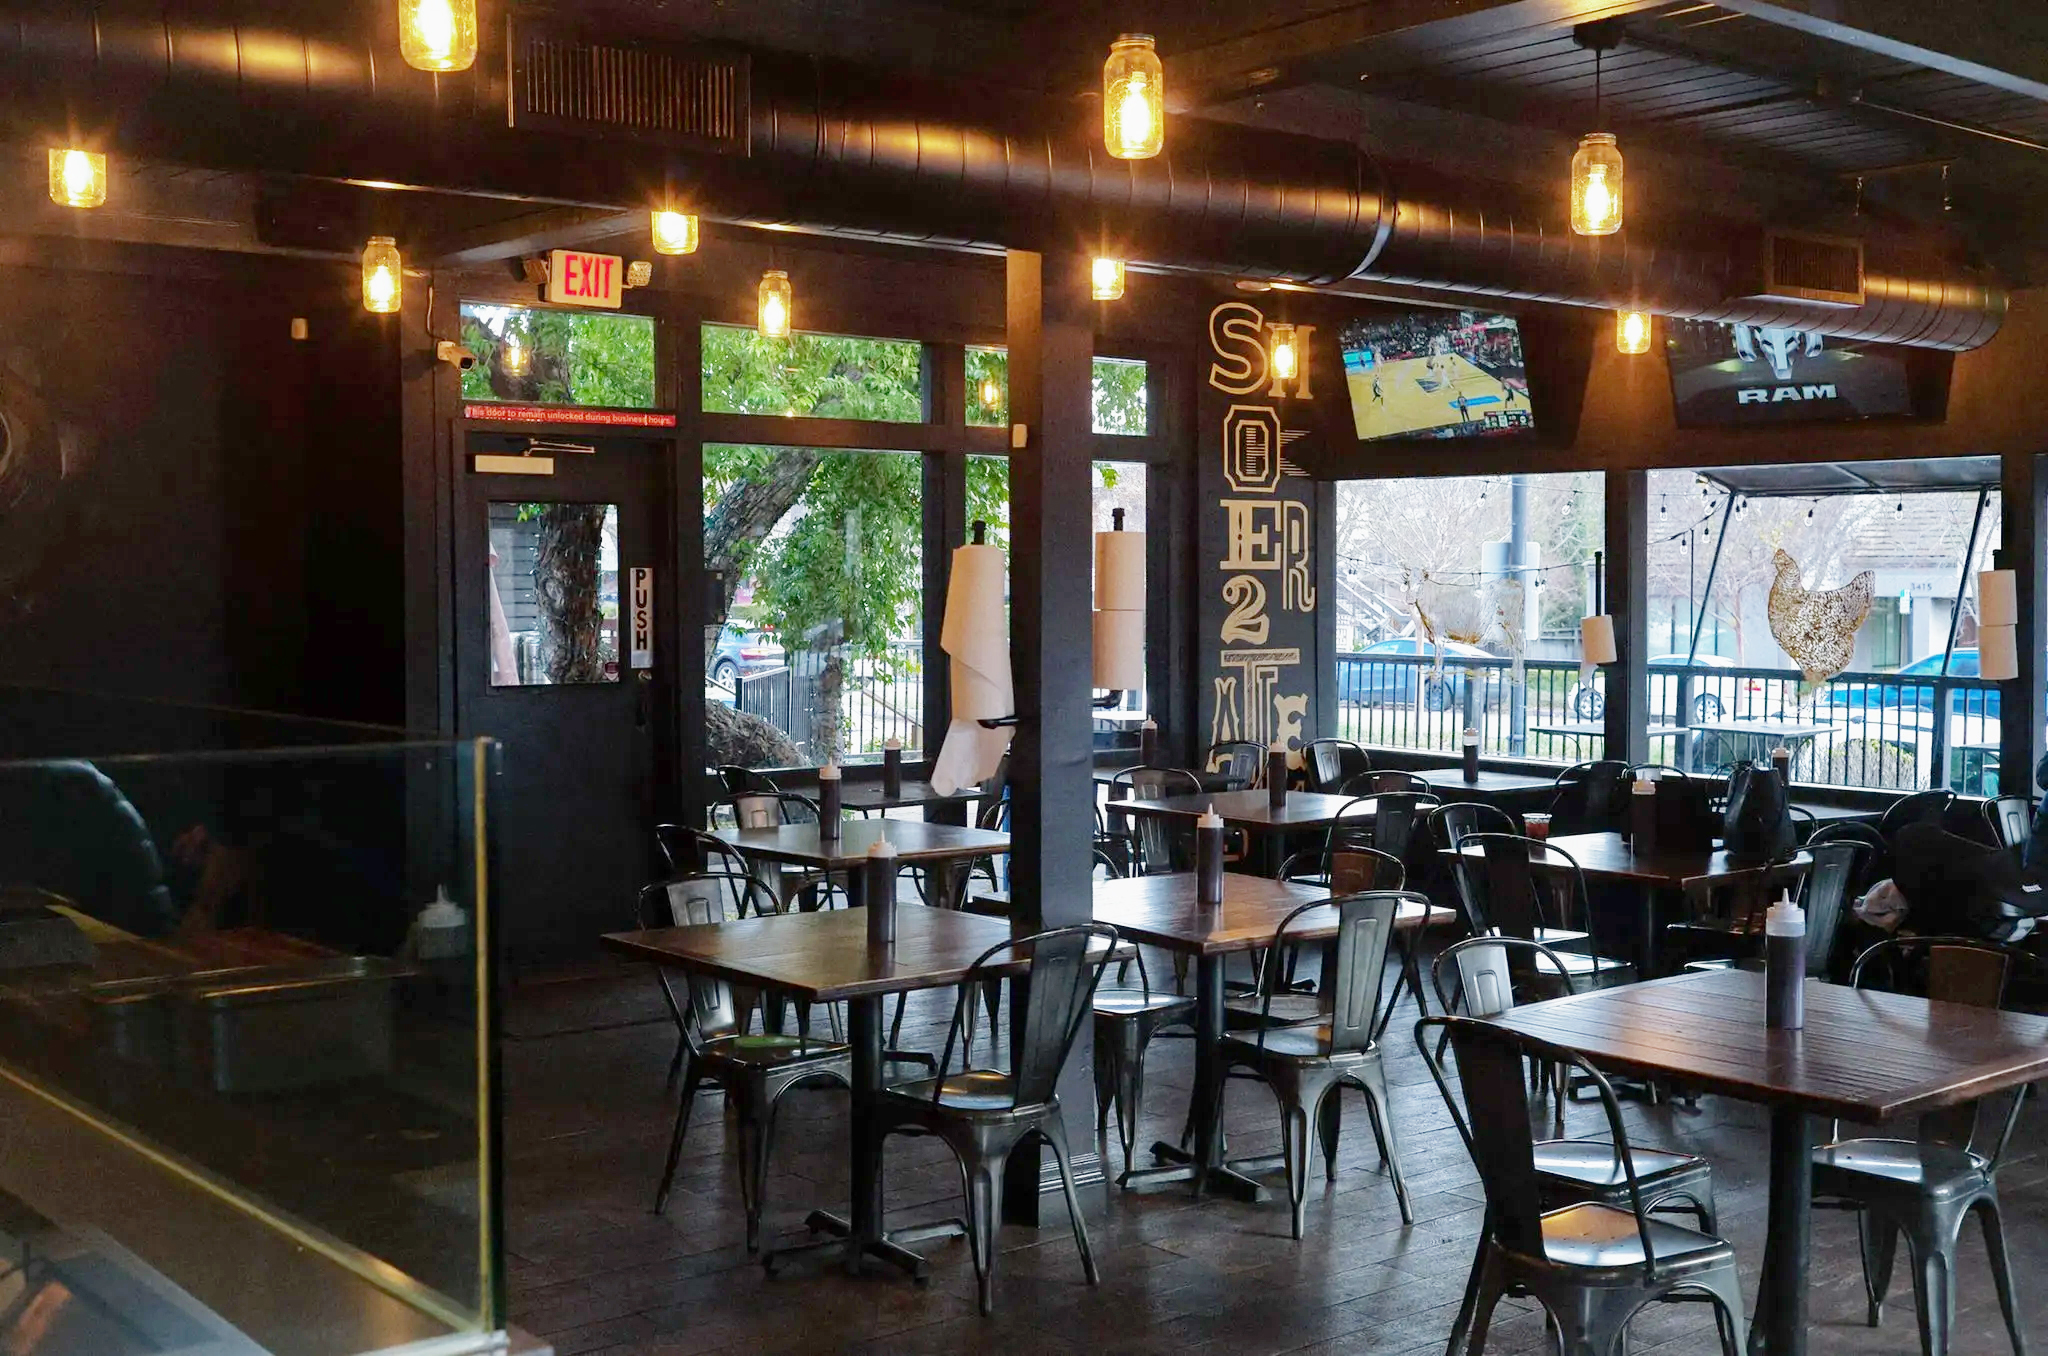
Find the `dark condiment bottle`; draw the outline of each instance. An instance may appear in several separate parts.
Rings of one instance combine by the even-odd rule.
[[[1479,778],[1479,733],[1476,729],[1468,727],[1462,733],[1462,755],[1463,777],[1467,783],[1476,783]]]
[[[1652,855],[1656,849],[1657,805],[1657,783],[1648,776],[1639,776],[1632,785],[1630,798],[1629,825],[1632,850],[1638,857]]]
[[[1139,764],[1148,767],[1159,767],[1158,727],[1155,721],[1148,718],[1140,729]]]
[[[892,844],[885,839],[871,845],[862,868],[867,940],[869,947],[892,947],[896,939],[897,906],[896,889],[898,866],[896,853]]]
[[[1788,891],[1766,914],[1766,1023],[1772,1029],[1796,1030],[1804,1026],[1804,984],[1806,976],[1806,926],[1804,910],[1793,902]]]
[[[899,797],[902,793],[902,744],[900,739],[892,737],[885,741],[883,748],[883,786],[885,795],[889,798]]]
[[[819,771],[819,836],[822,841],[835,842],[840,838],[842,815],[842,773],[836,762],[828,761]]]
[[[1222,904],[1225,861],[1225,828],[1223,819],[1211,807],[1198,818],[1196,829],[1197,902],[1204,907],[1216,907]]]
[[[1266,779],[1269,796],[1269,805],[1274,811],[1284,809],[1287,803],[1288,778],[1289,774],[1287,749],[1284,741],[1275,741],[1269,750]]]

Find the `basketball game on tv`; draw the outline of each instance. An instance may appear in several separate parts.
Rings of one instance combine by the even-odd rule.
[[[1511,316],[1471,311],[1427,311],[1348,322],[1339,333],[1356,432],[1359,439],[1482,437],[1526,433],[1535,428],[1521,337],[1517,321]]]
[[[1677,425],[1687,427],[1849,420],[1912,414],[1913,407],[1907,362],[1899,349],[1881,344],[1841,339],[1809,330],[1674,319],[1666,322],[1667,346]]]

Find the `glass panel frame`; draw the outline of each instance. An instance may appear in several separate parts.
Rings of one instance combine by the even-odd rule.
[[[653,316],[621,311],[576,310],[486,301],[461,302],[462,343],[476,355],[476,365],[460,374],[463,399],[552,406],[648,410],[658,408],[657,325]]]

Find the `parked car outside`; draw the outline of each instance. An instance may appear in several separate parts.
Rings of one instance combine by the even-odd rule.
[[[1826,695],[1826,705],[1838,708],[1900,708],[1932,711],[1934,704],[1933,680],[1942,676],[1942,654],[1934,653],[1901,668],[1892,676],[1896,681],[1831,684]],[[1995,719],[1999,717],[1999,689],[1954,689],[1950,695],[1951,715]],[[1946,676],[1975,679],[1980,674],[1979,651],[1973,647],[1953,650]]]
[[[1715,722],[1735,714],[1756,715],[1766,687],[1762,679],[1710,672],[1737,667],[1734,660],[1720,655],[1698,654],[1689,661],[1693,672],[1690,723]],[[1650,693],[1651,723],[1675,723],[1677,697],[1683,672],[1688,668],[1687,655],[1667,654],[1646,660],[1651,673]],[[1574,720],[1596,720],[1604,714],[1604,671],[1597,671],[1591,684],[1579,684],[1572,693],[1572,709]]]
[[[1441,712],[1463,703],[1467,670],[1456,666],[1460,660],[1492,661],[1498,658],[1478,647],[1453,641],[1444,647],[1445,668],[1442,676],[1434,672],[1435,647],[1414,636],[1382,640],[1353,655],[1340,655],[1337,664],[1337,698],[1342,705],[1405,705],[1417,702],[1418,690],[1426,710]]]
[[[771,632],[758,629],[745,629],[729,623],[721,630],[718,643],[707,664],[707,674],[713,684],[732,690],[741,677],[783,666],[786,658],[784,649]]]

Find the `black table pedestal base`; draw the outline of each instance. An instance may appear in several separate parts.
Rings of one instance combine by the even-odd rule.
[[[1263,1203],[1271,1199],[1270,1190],[1252,1178],[1248,1173],[1273,1170],[1283,1163],[1278,1156],[1219,1164],[1202,1174],[1201,1190],[1248,1203]],[[1129,1169],[1117,1179],[1119,1185],[1128,1188],[1194,1181],[1195,1175],[1194,1156],[1175,1145],[1160,1140],[1150,1150],[1161,1166]]]
[[[964,1222],[952,1220],[891,1231],[877,1238],[855,1239],[853,1226],[844,1216],[818,1209],[805,1218],[806,1227],[816,1234],[830,1235],[810,1243],[793,1245],[763,1253],[762,1263],[771,1275],[790,1257],[827,1249],[841,1249],[848,1274],[860,1275],[868,1258],[892,1265],[921,1286],[929,1281],[929,1263],[924,1257],[908,1248],[907,1244],[966,1234]]]

